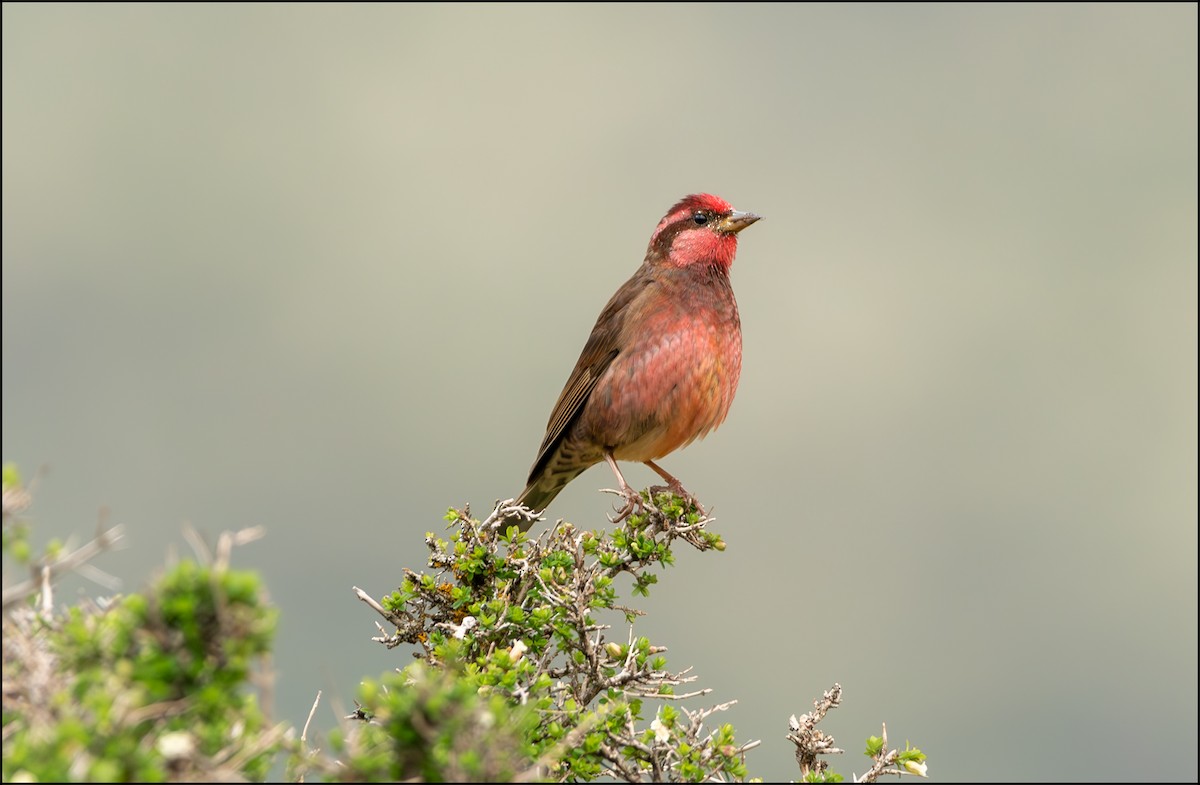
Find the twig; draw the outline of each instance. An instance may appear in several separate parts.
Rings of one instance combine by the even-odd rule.
[[[810,773],[821,774],[828,768],[828,762],[820,759],[820,755],[840,754],[844,751],[834,746],[834,738],[817,729],[816,725],[821,721],[829,710],[840,705],[842,698],[842,689],[840,684],[835,683],[832,688],[824,693],[821,699],[814,701],[814,711],[803,714],[798,718],[794,715],[789,720],[789,733],[786,738],[796,745],[796,759],[801,769],[802,779],[807,779]]]
[[[66,573],[72,572],[101,553],[115,548],[121,541],[125,533],[124,527],[120,523],[106,530],[99,532],[95,538],[77,549],[61,556],[50,563],[38,565],[33,568],[33,576],[29,579],[4,589],[2,595],[2,607],[6,609],[41,590],[48,594],[50,584]],[[42,597],[45,605],[46,596]]]
[[[317,709],[323,691],[318,690],[316,696],[304,725],[300,739],[302,743],[306,743],[308,730]]]

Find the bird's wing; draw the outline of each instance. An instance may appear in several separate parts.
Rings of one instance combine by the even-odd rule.
[[[579,416],[597,382],[621,351],[626,338],[622,330],[631,309],[637,309],[634,301],[643,296],[653,279],[644,274],[644,267],[619,288],[602,311],[577,362],[552,411],[544,439],[529,476],[530,483],[541,473],[561,443],[572,424]]]

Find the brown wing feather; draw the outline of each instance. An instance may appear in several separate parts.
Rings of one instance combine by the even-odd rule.
[[[646,272],[646,267],[642,267],[615,293],[600,314],[576,364],[551,413],[543,442],[529,475],[530,484],[539,476],[584,408],[597,382],[620,352],[624,344],[623,328],[629,314],[632,301],[642,296],[653,280]]]

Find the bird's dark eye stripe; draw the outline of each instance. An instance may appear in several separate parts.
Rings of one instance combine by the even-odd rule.
[[[696,212],[692,218],[695,224],[699,225],[703,225],[708,222],[709,218],[705,213],[701,212]]]

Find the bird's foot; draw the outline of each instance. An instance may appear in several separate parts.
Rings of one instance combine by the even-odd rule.
[[[608,516],[611,523],[619,523],[627,519],[634,513],[645,508],[645,503],[640,494],[629,486],[618,489],[606,489],[602,491],[624,498],[624,505],[619,508],[614,507],[615,516]]]
[[[701,517],[705,517],[707,514],[704,508],[698,500],[688,491],[682,485],[678,480],[673,478],[665,485],[656,485],[649,488],[652,499],[656,493],[668,492],[682,498],[689,504],[693,506],[695,510]]]

